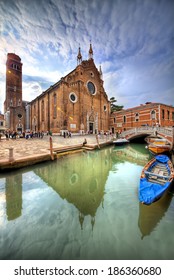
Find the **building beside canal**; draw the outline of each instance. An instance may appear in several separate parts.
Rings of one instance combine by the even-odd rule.
[[[174,107],[172,106],[167,105],[159,103],[147,102],[147,103],[139,105],[139,106],[132,108],[115,112],[112,113],[110,119],[110,130],[114,133],[123,131],[128,130],[135,127],[139,127],[148,125],[151,126],[174,126]]]

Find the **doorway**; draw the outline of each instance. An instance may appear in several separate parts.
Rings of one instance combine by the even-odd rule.
[[[93,131],[94,123],[90,122],[89,125],[89,130],[90,134],[93,134]]]
[[[22,133],[22,127],[17,127],[17,132],[20,136]]]

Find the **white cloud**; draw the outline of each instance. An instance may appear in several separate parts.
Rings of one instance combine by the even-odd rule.
[[[72,70],[76,65],[76,57],[79,44],[80,43],[83,59],[87,59],[90,39],[92,40],[94,54],[94,58],[97,67],[101,64],[104,75],[105,87],[107,93],[112,96],[116,94],[116,98],[123,102],[134,103],[139,92],[153,93],[154,98],[159,100],[158,95],[154,91],[158,92],[161,85],[164,92],[169,91],[173,88],[173,83],[171,79],[171,74],[174,70],[174,66],[171,62],[174,56],[174,39],[173,35],[174,31],[173,14],[174,2],[167,0],[141,1],[117,0],[97,0],[89,1],[83,0],[63,1],[59,0],[41,1],[34,0],[28,1],[10,0],[0,1],[0,20],[2,24],[0,42],[0,63],[2,66],[0,70],[1,78],[0,95],[0,109],[4,98],[5,68],[6,56],[8,52],[14,52],[21,57],[23,64],[23,72],[26,92],[33,89],[29,83],[27,91],[27,83],[36,82],[43,88],[43,81],[53,83]],[[26,80],[26,76],[30,76],[30,79]],[[139,95],[139,99],[144,98]]]
[[[27,101],[31,101],[32,100],[36,97],[42,93],[42,89],[39,83],[37,82],[31,82],[27,83],[23,82],[23,100]]]

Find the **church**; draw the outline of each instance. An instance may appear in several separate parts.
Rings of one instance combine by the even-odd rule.
[[[107,95],[104,89],[101,68],[98,70],[95,65],[93,57],[93,51],[92,46],[90,43],[89,54],[89,60],[82,60],[81,50],[79,49],[77,57],[77,67],[71,72],[49,88],[36,98],[30,103],[30,129],[33,131],[46,131],[59,132],[61,133],[65,131],[78,132],[82,133],[85,132],[96,133],[99,131],[103,131],[108,130],[109,126],[110,106]]]
[[[80,47],[79,46],[77,57],[77,67],[30,102],[22,101],[22,65],[20,57],[14,54],[8,54],[6,66],[6,99],[4,103],[4,109],[6,124],[10,129],[21,133],[26,130],[30,130],[34,132],[43,131],[50,131],[54,133],[63,133],[69,131],[73,133],[90,133],[92,134],[109,130],[110,104],[108,97],[105,91],[101,67],[97,68],[94,62],[92,44],[89,45],[88,60],[83,60]]]

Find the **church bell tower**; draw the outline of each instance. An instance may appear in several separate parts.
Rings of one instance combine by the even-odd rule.
[[[21,132],[24,128],[24,121],[25,117],[24,114],[24,110],[22,102],[22,67],[21,58],[17,55],[13,53],[8,53],[7,57],[6,68],[6,98],[4,104],[4,110],[6,122],[6,128],[14,131]]]
[[[6,69],[6,91],[5,110],[6,111],[11,107],[23,106],[22,105],[22,67],[21,58],[15,54],[11,53],[10,52],[7,56]]]

